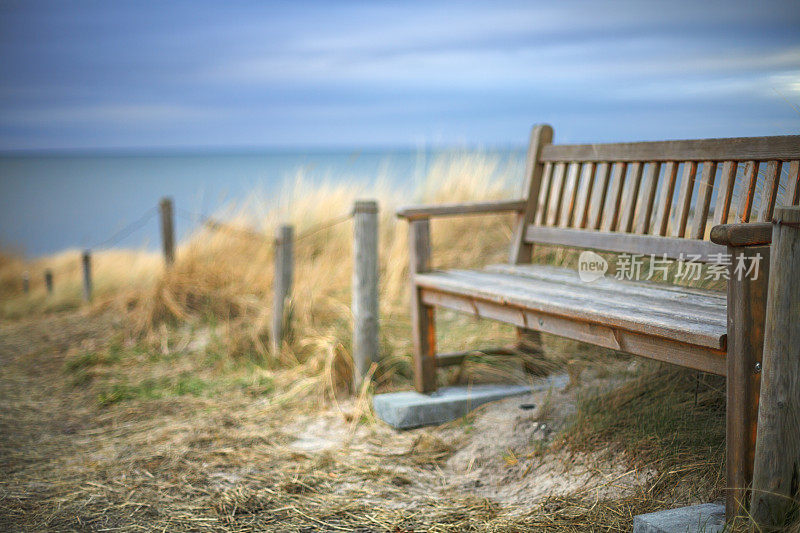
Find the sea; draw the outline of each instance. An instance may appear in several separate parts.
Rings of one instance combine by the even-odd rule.
[[[473,151],[499,158],[503,168],[524,164],[524,147],[497,149],[438,148],[265,150],[89,153],[21,153],[0,155],[0,247],[33,258],[71,248],[89,248],[120,247],[156,249],[159,245],[158,220],[153,211],[161,198],[167,196],[173,199],[176,211],[177,237],[181,238],[196,225],[199,216],[216,214],[231,206],[242,205],[255,194],[266,204],[279,197],[282,187],[294,184],[298,176],[310,184],[347,181],[364,185],[380,182],[395,186],[410,198],[432,165],[441,158]]]

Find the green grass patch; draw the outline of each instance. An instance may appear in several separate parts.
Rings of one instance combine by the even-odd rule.
[[[118,383],[104,389],[98,394],[97,401],[102,406],[107,406],[134,399],[147,400],[188,395],[197,396],[214,394],[218,385],[212,381],[204,380],[189,373],[184,373],[176,377],[149,378],[135,384],[127,383]]]

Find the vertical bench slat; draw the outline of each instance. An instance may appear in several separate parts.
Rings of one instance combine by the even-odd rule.
[[[745,178],[747,182],[744,189],[741,194],[738,218],[740,222],[749,222],[758,177],[759,161],[751,161],[747,163],[745,170]]]
[[[580,191],[576,203],[576,215],[573,220],[575,228],[586,228],[589,222],[590,208],[590,204],[593,191],[594,182],[595,178],[596,164],[594,162],[582,165],[582,170],[583,178],[581,182]]]
[[[613,231],[617,225],[617,221],[620,211],[621,197],[623,190],[627,168],[627,162],[615,162],[614,165],[613,175],[609,190],[607,202],[609,203],[608,208],[604,210],[603,222],[602,229],[606,231]]]
[[[719,189],[717,193],[717,200],[714,212],[714,225],[727,224],[729,214],[733,191],[736,180],[737,162],[733,161],[726,161],[723,165],[720,178],[721,178]]]
[[[599,229],[601,224],[604,207],[608,189],[608,184],[611,167],[611,164],[603,162],[598,166],[596,174],[596,182],[595,189],[597,197],[593,203],[590,219],[590,225],[591,229]]]
[[[657,215],[654,228],[657,235],[666,236],[668,228],[672,202],[678,167],[678,163],[671,161],[666,163],[662,186],[659,194]]]
[[[697,161],[688,161],[684,163],[683,172],[678,200],[677,209],[676,225],[673,229],[672,236],[677,237],[684,237],[689,215],[694,184],[697,168]]]
[[[771,221],[773,212],[775,206],[781,174],[782,161],[769,161],[767,165],[766,177],[762,191],[759,220],[763,222]]]
[[[568,227],[571,223],[573,216],[578,189],[581,167],[581,163],[571,163],[568,168],[566,184],[564,190],[566,197],[562,203],[560,217],[558,225],[562,227]]]
[[[619,225],[619,230],[625,232],[631,232],[633,228],[634,216],[638,198],[643,169],[643,163],[639,162],[633,162],[631,166],[628,179],[629,185],[624,197],[622,213]]]
[[[784,204],[787,205],[800,205],[800,161],[792,161],[789,168],[789,173]]]
[[[690,231],[690,237],[694,239],[704,239],[705,235],[705,230],[708,217],[709,207],[712,195],[714,185],[717,163],[713,161],[704,161],[701,176],[701,180],[699,185],[697,201],[695,207],[694,217]]]
[[[540,187],[537,207],[534,220],[534,224],[538,225],[542,225],[545,216],[550,190],[550,186],[552,179],[553,166],[549,162],[545,164],[542,177],[542,182]]]
[[[564,190],[566,165],[565,163],[557,163],[553,171],[553,176],[551,183],[550,197],[548,203],[546,222],[546,226],[553,226],[557,223]]]
[[[647,234],[649,230],[655,198],[661,165],[659,162],[648,162],[645,174],[643,188],[641,192],[641,204],[636,218],[635,229],[634,231],[639,234]]]

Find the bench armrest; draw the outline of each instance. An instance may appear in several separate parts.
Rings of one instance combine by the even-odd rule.
[[[505,200],[501,201],[479,202],[413,206],[403,207],[397,211],[398,218],[404,218],[410,221],[435,217],[466,215],[485,214],[507,212],[521,212],[525,209],[526,203],[524,200]]]
[[[715,226],[711,229],[710,236],[710,240],[716,244],[737,247],[767,245],[771,244],[772,238],[772,223],[748,223],[724,224]]]

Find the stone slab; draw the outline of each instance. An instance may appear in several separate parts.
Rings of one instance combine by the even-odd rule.
[[[718,533],[724,531],[725,515],[725,509],[724,504],[714,503],[708,503],[634,516],[633,533]]]
[[[531,387],[524,385],[474,385],[470,386],[460,386],[444,387],[431,394],[422,394],[415,391],[406,391],[374,395],[373,404],[376,415],[382,420],[397,429],[407,429],[429,425],[437,425],[460,418],[473,409],[485,403],[531,392]]]

